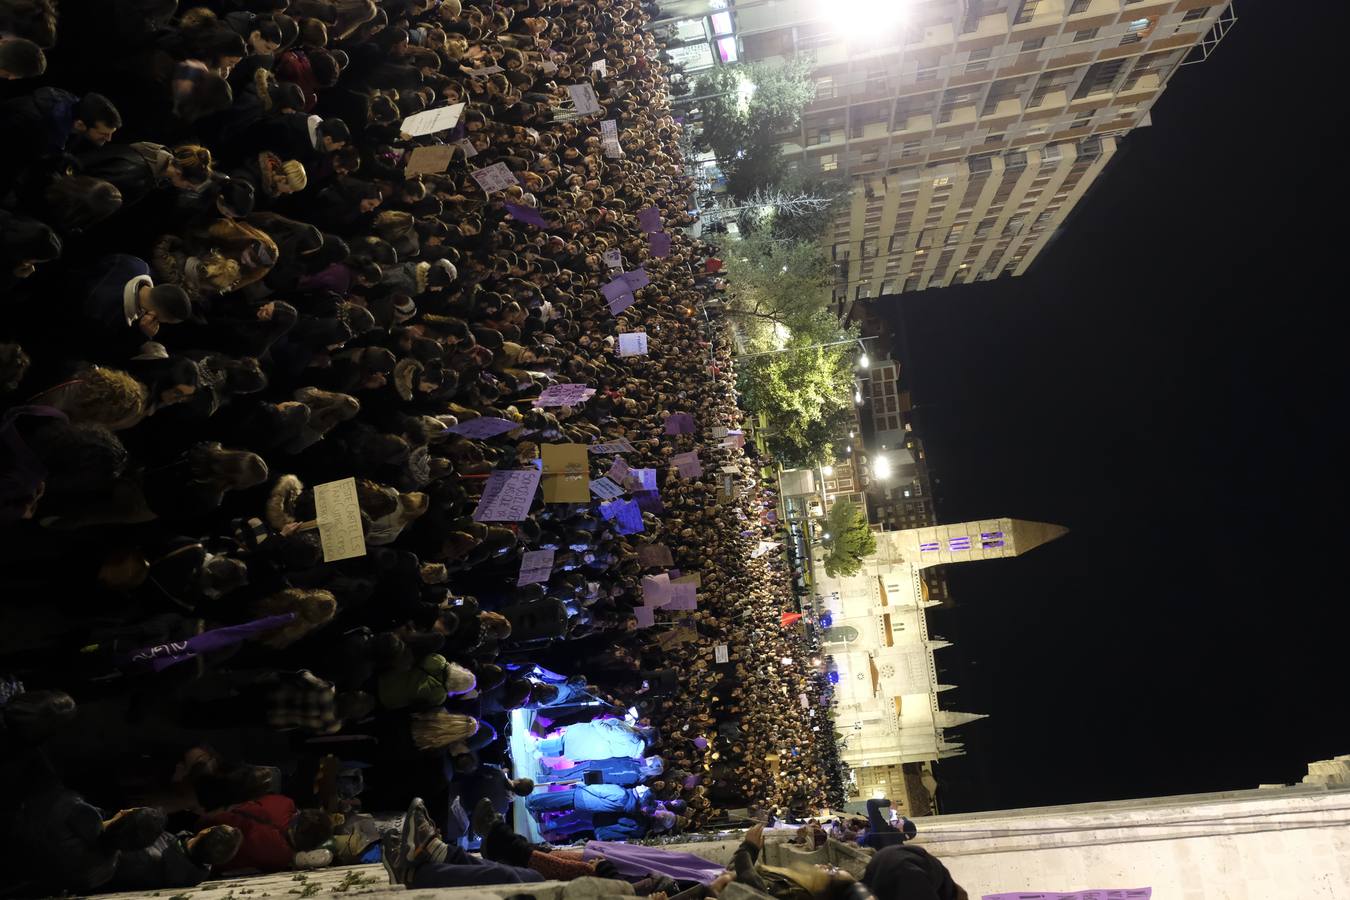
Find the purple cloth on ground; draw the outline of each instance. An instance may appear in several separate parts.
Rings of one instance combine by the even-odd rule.
[[[642,879],[653,873],[662,874],[677,880],[692,881],[705,884],[714,880],[725,870],[724,866],[691,854],[662,848],[608,841],[588,841],[584,853],[584,858],[589,860],[601,855],[611,861],[620,874],[627,878]]]

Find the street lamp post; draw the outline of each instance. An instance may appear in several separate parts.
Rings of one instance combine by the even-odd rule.
[[[747,354],[738,355],[733,358],[738,360],[798,351],[824,348],[862,342],[877,339],[878,336],[869,336],[798,347],[790,347]]]

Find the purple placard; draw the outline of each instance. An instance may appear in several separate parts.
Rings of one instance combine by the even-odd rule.
[[[703,472],[697,451],[688,451],[690,452],[674,455],[671,460],[676,466],[680,475],[685,478],[693,478],[701,476]]]
[[[662,232],[653,232],[649,234],[649,246],[651,254],[655,258],[666,258],[669,256],[672,242],[670,236]]]
[[[645,527],[642,517],[642,511],[636,502],[632,500],[619,502],[617,513],[615,519],[616,529],[620,535],[628,535],[643,532]]]
[[[695,429],[695,420],[691,413],[673,413],[666,419],[664,432],[668,435],[675,435],[680,434],[693,433]]]
[[[608,302],[612,302],[618,299],[625,294],[630,294],[632,290],[623,276],[621,275],[601,287],[601,292]]]
[[[629,470],[628,478],[632,480],[625,483],[635,485],[634,490],[647,491],[658,491],[657,478],[657,470],[650,468],[642,468]]]
[[[625,273],[621,276],[622,280],[626,283],[630,291],[635,292],[649,285],[650,279],[643,266]]]
[[[671,587],[670,576],[666,573],[652,576],[644,576],[642,580],[642,586],[644,605],[654,608],[662,606],[670,600],[671,594]]]
[[[536,468],[516,470],[496,470],[491,472],[478,505],[473,515],[474,520],[479,522],[522,521],[527,515],[534,500],[542,472]]]
[[[618,484],[623,484],[626,477],[632,471],[624,459],[620,457],[616,457],[606,475]]]
[[[526,584],[547,582],[550,577],[556,554],[555,549],[545,549],[541,550],[528,551],[523,554],[517,582],[518,587]]]
[[[505,209],[511,217],[521,222],[535,226],[541,229],[549,229],[549,224],[539,214],[536,210],[530,207],[511,203],[504,203]]]
[[[702,750],[706,750],[709,745],[708,740],[704,737],[697,737],[692,742],[697,749]]]
[[[609,521],[614,519],[618,513],[617,507],[619,503],[616,501],[602,502],[598,508],[603,520]]]
[[[633,610],[638,628],[645,628],[652,627],[655,623],[654,611],[651,607],[641,606]]]
[[[480,417],[461,422],[447,429],[451,433],[471,438],[480,439],[490,438],[520,428],[521,424],[506,419],[486,417]]]
[[[595,390],[582,384],[569,383],[549,386],[542,391],[540,395],[534,402],[534,406],[572,406],[589,398],[594,395]]]
[[[983,900],[1150,900],[1152,895],[1150,887],[1131,889],[1092,889],[1083,891],[1063,893],[1055,892],[1017,892],[983,895]]]
[[[591,493],[602,500],[612,500],[621,496],[624,492],[623,488],[606,476],[597,479],[591,480],[589,485]]]
[[[629,292],[625,292],[617,298],[611,301],[607,305],[611,315],[617,316],[635,303],[635,298],[633,294]]]
[[[637,214],[639,225],[644,232],[660,232],[662,229],[661,217],[659,208],[655,206],[651,206],[641,210]]]
[[[672,582],[671,587],[671,598],[665,609],[676,611],[693,611],[697,610],[696,587],[692,582],[684,582],[676,583]]]
[[[655,515],[662,515],[664,512],[664,507],[658,492],[654,491],[640,491],[633,493],[634,500],[642,511],[651,513]]]

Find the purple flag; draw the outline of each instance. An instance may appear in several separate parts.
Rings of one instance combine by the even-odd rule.
[[[639,211],[637,215],[640,228],[645,232],[658,232],[662,230],[662,226],[659,207],[652,206]]]
[[[541,229],[547,229],[551,226],[546,222],[534,208],[507,202],[504,205],[509,215],[513,218],[524,223],[536,226]]]
[[[487,417],[480,417],[461,422],[447,429],[450,433],[477,439],[484,439],[493,437],[521,427],[520,424],[506,419]]]
[[[661,515],[664,511],[664,507],[658,492],[654,491],[639,491],[634,493],[634,500],[643,512],[649,512],[655,515]]]
[[[691,433],[695,430],[695,420],[691,413],[674,413],[667,418],[665,424],[665,434],[672,435]]]
[[[649,234],[649,245],[652,256],[656,258],[665,258],[669,256],[672,242],[670,236],[662,232],[653,232]]]
[[[630,292],[624,292],[618,297],[608,303],[608,308],[612,316],[617,316],[635,303],[635,296]]]
[[[193,659],[203,654],[239,644],[246,640],[264,635],[288,624],[297,617],[294,612],[250,621],[238,625],[209,630],[183,641],[172,641],[144,647],[130,653],[124,660],[124,664],[147,665],[154,671],[158,672],[176,664]]]
[[[635,292],[645,287],[650,283],[650,279],[645,270],[645,267],[640,267],[636,269],[625,273],[621,277],[631,291]]]
[[[677,467],[679,474],[685,478],[695,478],[701,476],[703,472],[697,451],[688,451],[690,452],[675,455],[670,459]]]
[[[601,292],[607,301],[614,301],[624,294],[630,294],[632,290],[622,274],[601,287]]]

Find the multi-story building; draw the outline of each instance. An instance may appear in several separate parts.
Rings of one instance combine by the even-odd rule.
[[[835,299],[845,315],[855,300],[1024,273],[1114,155],[1126,133],[1150,123],[1150,111],[1183,61],[1203,59],[1236,19],[1228,0],[895,0],[893,9],[846,0],[740,0],[732,6],[741,61],[774,60],[809,51],[814,56],[815,99],[806,107],[798,131],[783,136],[785,165],[803,174],[848,176],[854,188],[828,237],[837,266]],[[864,7],[874,14],[863,29],[847,26]]]

